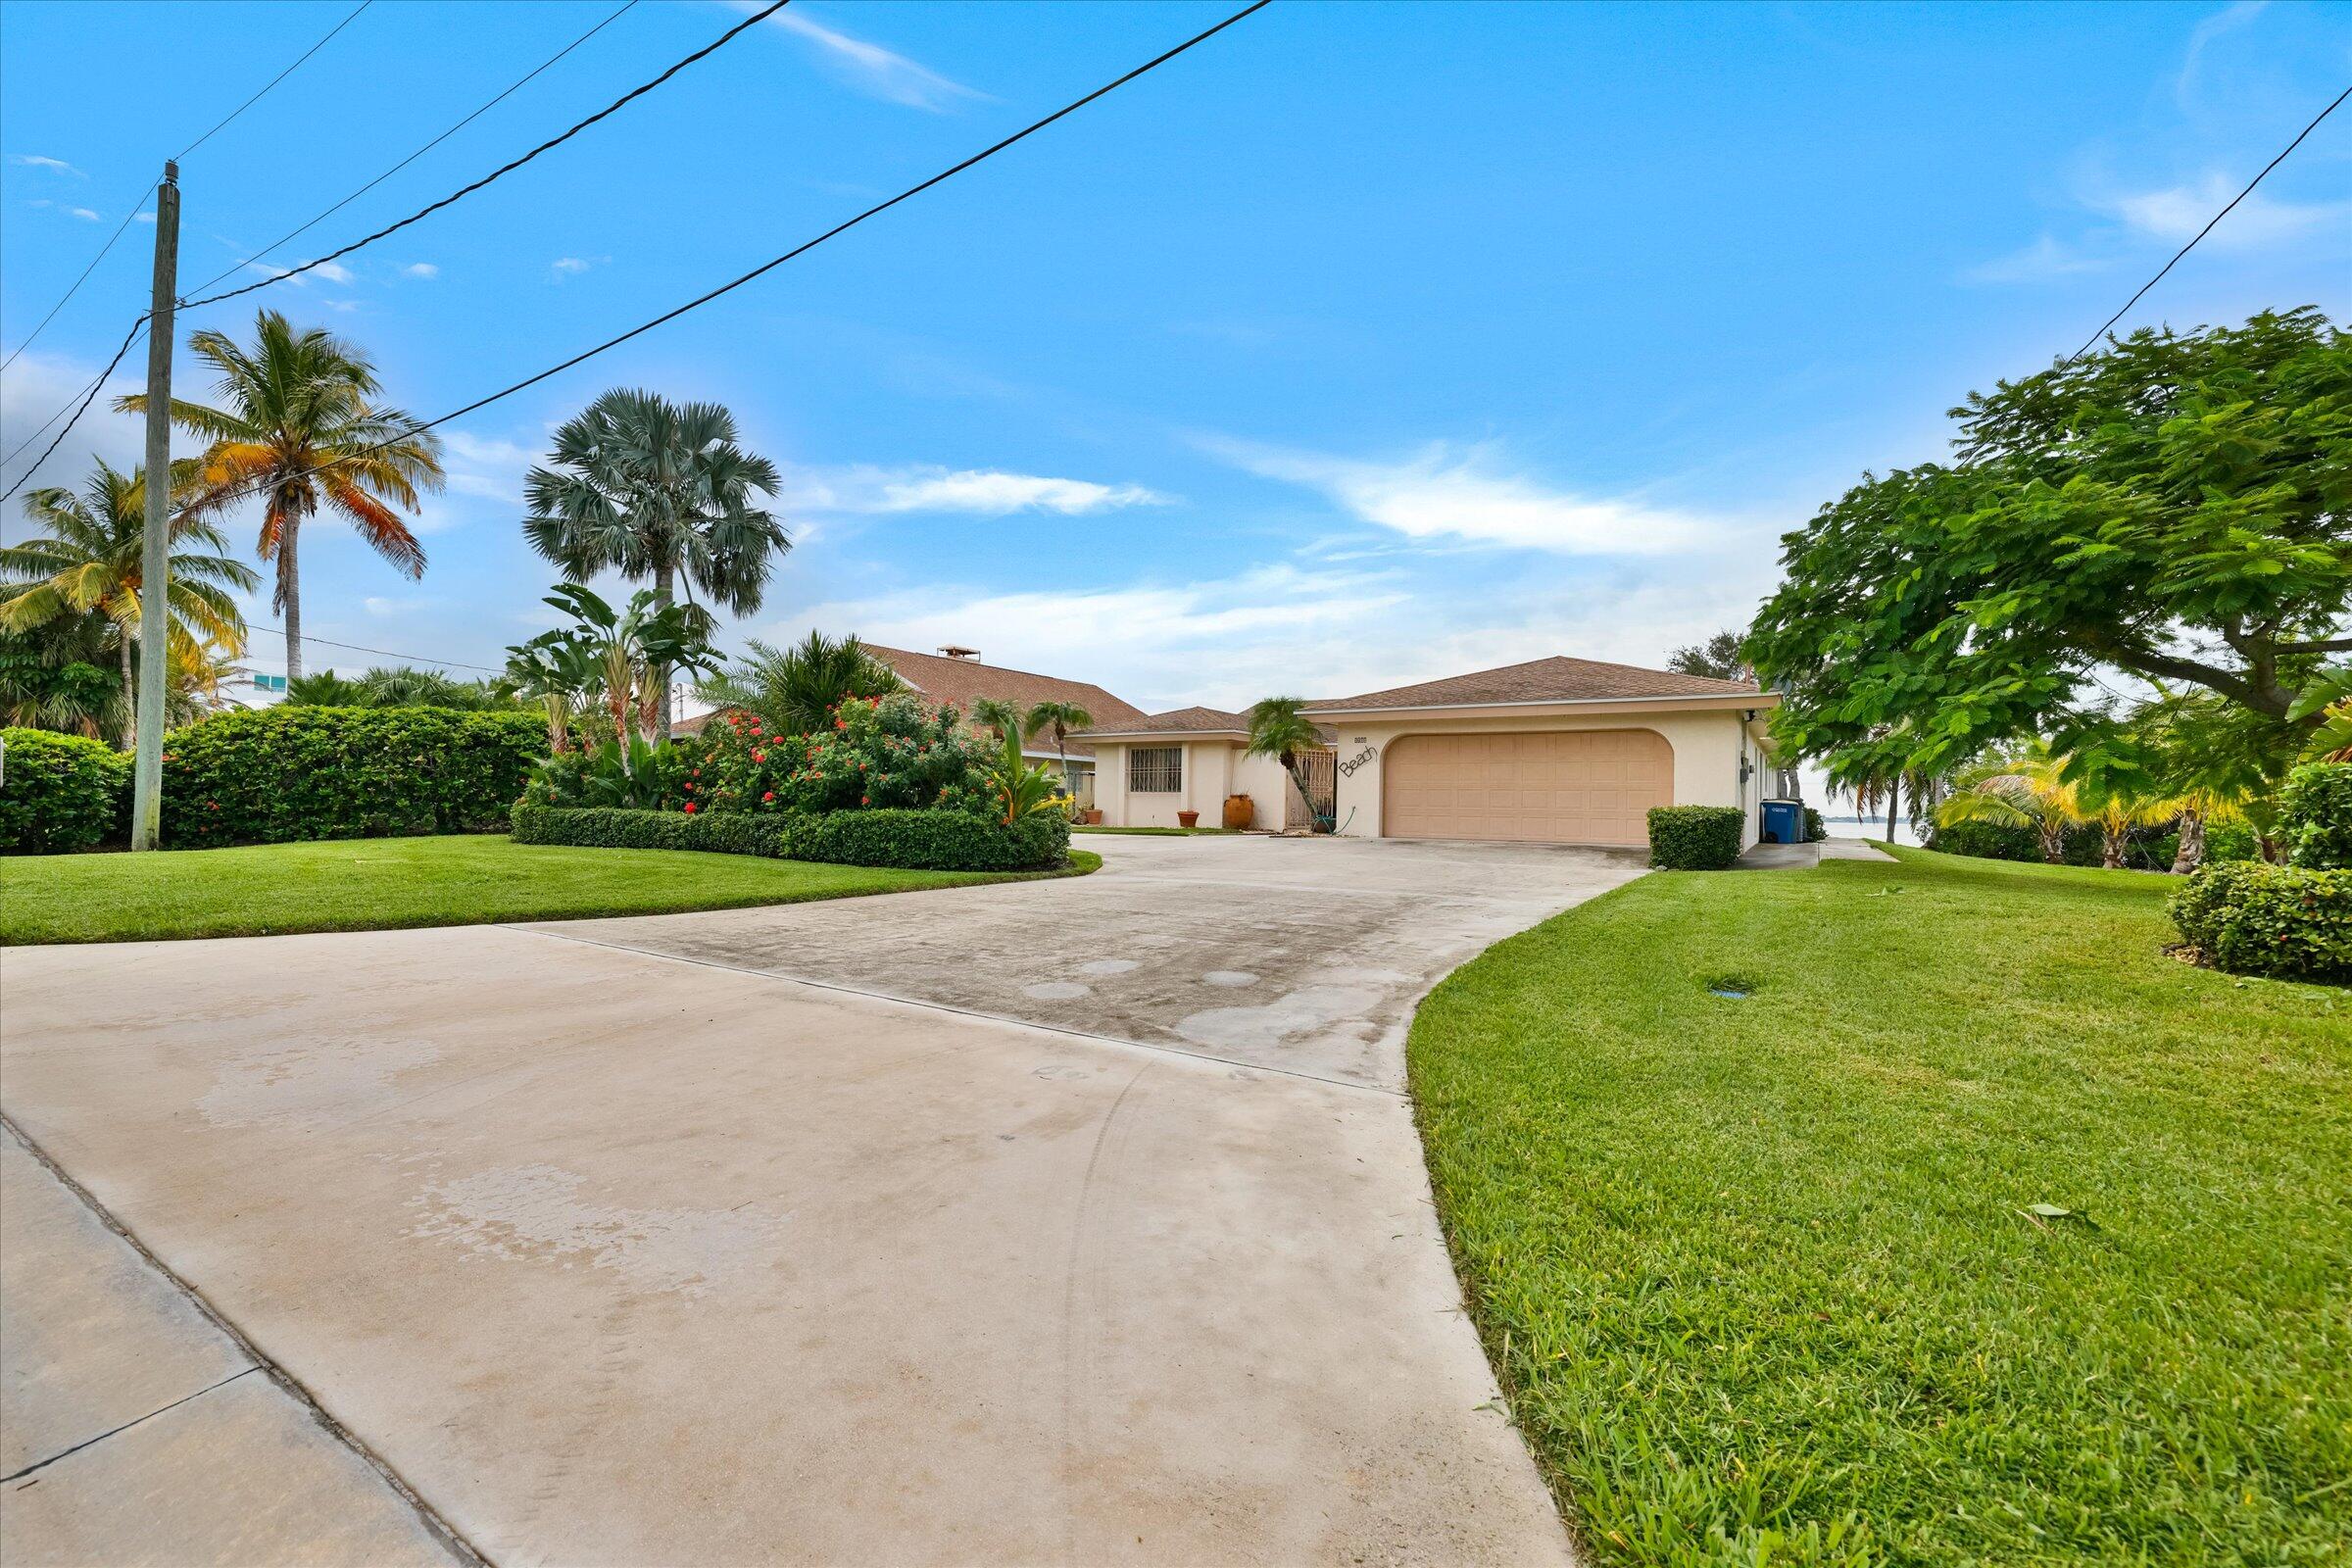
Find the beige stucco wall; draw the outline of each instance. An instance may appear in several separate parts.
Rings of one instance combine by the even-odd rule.
[[[1237,787],[1257,797],[1250,770],[1261,760],[1240,759],[1237,742],[1223,736],[1189,740],[1096,742],[1097,763],[1096,802],[1107,826],[1177,826],[1180,809],[1198,810],[1201,826],[1221,826],[1223,798]],[[1130,746],[1180,745],[1184,753],[1181,790],[1174,793],[1131,793],[1127,787],[1126,751]],[[1238,760],[1244,781],[1236,785]],[[1265,798],[1259,797],[1262,827]],[[1279,793],[1270,798],[1279,804]]]
[[[1573,706],[1530,711],[1495,710],[1418,714],[1336,715],[1324,720],[1337,728],[1340,772],[1337,783],[1337,829],[1348,836],[1378,837],[1382,834],[1382,758],[1389,743],[1404,735],[1647,728],[1663,736],[1674,751],[1674,804],[1745,807],[1744,842],[1752,845],[1759,836],[1759,803],[1763,790],[1762,714],[1750,725],[1738,710],[1678,710],[1614,709],[1606,712],[1578,712]],[[1742,787],[1740,764],[1744,754],[1752,768]]]

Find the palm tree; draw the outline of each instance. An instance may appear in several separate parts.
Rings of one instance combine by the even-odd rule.
[[[903,689],[905,684],[890,666],[871,655],[855,635],[831,640],[813,629],[802,643],[781,650],[757,640],[749,642],[749,657],[698,687],[698,695],[717,706],[741,708],[757,714],[781,734],[805,735],[828,727],[840,703],[849,698],[875,699]]]
[[[425,565],[424,550],[398,514],[418,509],[419,493],[440,488],[439,438],[412,428],[416,421],[403,412],[371,403],[380,389],[372,363],[361,349],[320,329],[296,330],[277,311],[259,312],[250,350],[215,329],[191,333],[189,350],[219,370],[215,407],[173,399],[172,422],[209,441],[197,506],[205,511],[256,493],[265,501],[257,553],[277,568],[271,608],[283,617],[288,680],[302,674],[299,539],[302,523],[324,506],[344,517],[372,549],[413,579]],[[118,412],[144,412],[147,399],[141,394],[117,399]]]
[[[575,583],[611,569],[633,581],[651,579],[658,607],[671,606],[678,580],[735,615],[751,614],[760,607],[774,559],[791,548],[781,521],[753,503],[780,488],[775,465],[741,449],[732,414],[715,404],[674,405],[647,390],[612,389],[558,430],[551,466],[535,466],[526,477],[525,537]],[[667,671],[662,669],[659,737],[667,738],[671,720]],[[711,628],[706,612],[697,609],[706,635]]]
[[[989,730],[996,740],[1002,742],[1006,736],[1020,733],[1025,716],[1017,705],[1008,700],[982,696],[971,703],[967,715],[971,725]]]
[[[370,707],[366,689],[357,681],[343,677],[329,669],[289,678],[283,702],[286,707]]]
[[[1306,754],[1323,749],[1323,739],[1317,726],[1302,715],[1305,699],[1293,697],[1271,697],[1254,704],[1249,711],[1249,738],[1245,755],[1276,758],[1304,798],[1307,787],[1303,759]]]
[[[134,646],[141,620],[146,487],[143,468],[124,473],[100,460],[78,495],[59,486],[37,489],[25,495],[25,514],[46,532],[0,550],[0,629],[24,633],[71,616],[94,615],[110,629],[118,658],[121,685],[120,746],[129,748],[135,712]],[[168,646],[172,659],[194,661],[201,644],[217,644],[231,660],[243,652],[246,627],[229,590],[251,591],[259,579],[251,567],[224,555],[226,539],[187,502],[198,485],[197,464],[173,465],[170,566]]]
[[[558,585],[543,601],[572,615],[575,625],[507,648],[511,662],[542,658],[593,669],[617,741],[658,744],[657,720],[666,695],[665,672],[672,668],[715,670],[717,658],[686,606],[659,605],[652,590],[638,590],[619,612],[583,585],[568,583]]]
[[[2047,742],[2037,737],[2013,755],[1994,758],[1961,774],[1954,792],[1936,809],[1937,823],[1987,822],[2003,826],[2030,826],[2036,829],[2044,861],[2051,864],[2063,863],[2066,828],[2093,820],[2092,810],[2084,805],[2082,786],[2065,776],[2069,756],[2052,752]]]
[[[1042,730],[1051,732],[1060,764],[1064,792],[1074,803],[1077,797],[1071,777],[1066,746],[1069,731],[1090,729],[1094,722],[1092,714],[1080,705],[1071,702],[1048,700],[1038,703],[1029,709],[1022,721],[1021,733],[1033,738]]]
[[[0,724],[49,730],[94,738],[123,730],[132,720],[117,677],[107,666],[110,624],[94,612],[54,621],[27,635],[0,629]]]

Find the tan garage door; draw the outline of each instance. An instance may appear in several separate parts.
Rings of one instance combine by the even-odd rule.
[[[1389,745],[1383,759],[1385,828],[1389,837],[1524,841],[1637,846],[1647,843],[1645,811],[1652,807],[1672,804],[1672,750],[1663,737],[1650,729],[1544,733],[1407,736]]]

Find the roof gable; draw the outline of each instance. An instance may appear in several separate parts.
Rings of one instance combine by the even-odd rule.
[[[1306,705],[1310,712],[1435,707],[1461,707],[1556,702],[1599,701],[1762,695],[1754,683],[1723,680],[1616,663],[1555,656],[1522,663]]]

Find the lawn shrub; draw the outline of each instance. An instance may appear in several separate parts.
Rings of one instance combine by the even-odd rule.
[[[2188,879],[2170,899],[2170,913],[2183,940],[2222,969],[2239,973],[2307,980],[2352,980],[2352,870],[2275,866],[2251,860],[2208,864]]]
[[[704,743],[692,735],[656,745],[633,735],[622,741],[608,734],[600,739],[588,739],[558,756],[543,759],[529,776],[519,798],[534,806],[677,811],[696,798]]]
[[[2291,865],[2311,869],[2340,869],[2352,867],[2352,763],[2311,763],[2291,770],[2280,796],[2278,836]]]
[[[368,710],[298,706],[226,714],[172,732],[165,738],[163,821],[164,842],[180,847],[504,830],[509,810],[547,746],[545,717],[522,711],[485,712],[417,708]]]
[[[876,699],[848,699],[835,710],[831,727],[808,735],[782,736],[767,732],[758,715],[732,710],[704,729],[705,751],[689,777],[694,797],[705,808],[719,811],[822,813],[885,808],[984,808],[978,776],[986,758],[953,710],[935,710],[908,694]]]
[[[1807,806],[1803,810],[1804,842],[1815,843],[1826,841],[1829,836],[1824,815],[1816,808]]]
[[[1032,870],[1059,867],[1068,858],[1069,822],[1059,810],[1032,811],[1008,826],[971,811],[956,809],[874,809],[795,817],[787,836],[792,858],[858,865],[950,870]]]
[[[2032,826],[1999,824],[1988,822],[1959,822],[1934,826],[1928,838],[1927,847],[1942,853],[2012,861],[2040,862],[2043,858],[2038,832]]]
[[[126,836],[132,768],[130,758],[95,740],[35,729],[0,728],[6,758],[0,763],[0,852],[46,854],[86,850]]]
[[[696,851],[784,858],[788,818],[734,812],[690,813],[637,808],[553,807],[524,801],[513,807],[510,831],[515,842],[534,845]]]
[[[1667,869],[1709,870],[1729,867],[1740,854],[1744,814],[1738,808],[1687,806],[1654,808],[1647,811],[1651,865]]]

